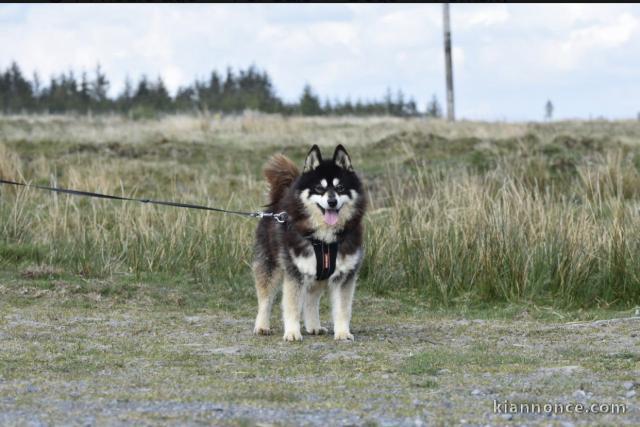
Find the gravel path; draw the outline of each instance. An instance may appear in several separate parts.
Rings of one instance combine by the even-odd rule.
[[[640,371],[640,319],[573,323],[557,323],[532,319],[510,320],[463,319],[451,314],[436,318],[425,311],[389,312],[396,303],[375,298],[359,298],[354,311],[354,343],[335,343],[330,336],[306,336],[302,344],[284,344],[279,336],[255,337],[251,334],[252,319],[249,314],[166,311],[134,304],[112,304],[101,302],[90,308],[62,308],[50,301],[20,307],[4,304],[0,316],[0,425],[303,425],[563,425],[640,425],[638,402]],[[625,414],[495,413],[495,403],[625,404]]]

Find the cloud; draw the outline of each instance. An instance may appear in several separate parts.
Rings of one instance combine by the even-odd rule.
[[[638,19],[628,13],[623,13],[612,22],[588,26],[571,31],[566,39],[552,41],[546,49],[545,58],[547,62],[565,70],[570,70],[580,66],[589,57],[610,49],[622,48],[626,43],[630,41],[639,28]]]
[[[469,5],[469,7],[461,10],[454,9],[451,20],[456,29],[464,31],[477,30],[481,30],[484,28],[489,28],[498,26],[507,22],[511,16],[508,10],[507,5],[503,4],[485,4],[481,5]]]
[[[423,107],[433,94],[444,100],[444,64],[442,48],[442,7],[437,4],[95,4],[0,5],[0,68],[16,60],[27,74],[37,70],[43,80],[57,72],[93,70],[99,61],[112,82],[112,94],[120,91],[127,75],[135,79],[143,74],[154,80],[160,74],[172,92],[196,78],[205,78],[214,69],[222,72],[228,66],[245,68],[253,63],[269,72],[280,95],[289,100],[297,99],[305,83],[311,83],[322,97],[380,98],[388,88],[414,95]],[[554,96],[560,100],[557,113],[578,114],[585,111],[585,103],[594,101],[584,89],[596,82],[602,88],[598,99],[605,115],[624,116],[632,103],[606,102],[606,93],[635,93],[631,82],[640,66],[640,6],[627,4],[451,4],[455,85],[459,115],[477,118],[539,118],[539,97]]]

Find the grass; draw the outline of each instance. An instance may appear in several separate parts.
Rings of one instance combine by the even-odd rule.
[[[542,364],[538,357],[525,356],[515,351],[508,353],[498,350],[495,346],[491,347],[486,342],[472,347],[464,352],[455,352],[448,349],[437,349],[419,353],[408,358],[403,367],[404,372],[413,375],[437,375],[445,370],[446,372],[464,365],[466,370],[480,369],[484,372],[493,369],[499,371],[507,371],[510,366],[516,367],[520,373],[524,367],[533,368]]]
[[[371,119],[316,119],[251,116],[236,119],[171,117],[158,121],[131,121],[114,117],[80,118],[54,117],[0,117],[0,176],[107,193],[175,200],[243,210],[257,210],[264,202],[265,185],[260,175],[261,166],[272,153],[282,152],[301,162],[311,142],[330,150],[336,143],[346,144],[369,189],[371,208],[366,220],[366,256],[359,287],[383,296],[408,292],[436,307],[497,302],[552,305],[565,308],[615,307],[625,309],[640,304],[640,242],[634,234],[640,225],[640,124],[636,122],[569,122],[542,124],[459,123],[385,118]],[[185,276],[202,288],[247,287],[254,221],[234,216],[57,195],[3,186],[0,190],[0,268],[11,270],[42,264],[61,273],[100,278],[157,274]]]
[[[28,423],[63,424],[82,422],[167,425],[195,423],[233,425],[255,425],[259,422],[283,425],[352,423],[357,425],[404,424],[420,419],[432,424],[503,424],[504,420],[491,412],[493,400],[527,402],[577,402],[577,389],[591,396],[586,402],[627,404],[628,414],[586,418],[558,417],[559,421],[636,425],[639,420],[634,398],[626,398],[623,383],[637,379],[640,352],[633,334],[637,326],[633,321],[617,322],[603,329],[596,324],[566,324],[570,320],[589,318],[594,312],[562,311],[563,321],[552,320],[543,309],[529,308],[529,313],[514,316],[511,305],[481,310],[486,320],[456,309],[424,310],[419,303],[379,297],[360,289],[354,308],[353,330],[357,340],[352,343],[335,343],[331,336],[307,336],[296,346],[282,342],[279,333],[269,337],[253,337],[251,331],[254,304],[249,282],[246,292],[199,292],[189,277],[175,277],[173,283],[166,283],[167,277],[149,275],[136,282],[118,276],[106,279],[63,276],[52,280],[4,271],[0,280],[0,343],[0,419],[4,425]],[[512,422],[532,424],[549,422],[547,417],[515,414]],[[324,302],[321,308],[322,320],[329,318],[329,308]],[[277,306],[274,328],[282,330]],[[609,311],[609,316],[626,317],[630,313]],[[177,293],[187,301],[174,299]]]
[[[366,255],[353,310],[354,343],[335,343],[331,336],[306,337],[294,346],[281,341],[280,307],[273,313],[275,336],[254,337],[251,333],[256,304],[249,268],[255,220],[212,213],[48,194],[33,190],[0,186],[0,425],[48,424],[223,425],[415,425],[419,420],[431,425],[486,425],[556,423],[619,425],[639,425],[637,400],[623,384],[636,381],[640,372],[637,320],[631,319],[640,303],[639,230],[640,174],[640,122],[482,123],[392,119],[241,117],[168,117],[159,121],[130,121],[116,117],[0,117],[0,177],[102,192],[181,201],[242,210],[261,209],[266,188],[259,171],[269,155],[282,151],[301,164],[308,147],[317,142],[327,151],[339,142],[346,145],[369,190],[371,208],[366,218]],[[511,421],[492,413],[493,401],[623,403],[629,408],[625,415],[556,416],[514,414]],[[329,305],[322,301],[321,318],[328,327]],[[592,321],[620,318],[608,324]]]

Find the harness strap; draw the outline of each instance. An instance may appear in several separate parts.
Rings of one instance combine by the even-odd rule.
[[[335,271],[336,265],[337,254],[339,246],[338,242],[328,244],[323,241],[314,239],[309,239],[314,249],[316,260],[316,280],[327,280],[333,273]]]

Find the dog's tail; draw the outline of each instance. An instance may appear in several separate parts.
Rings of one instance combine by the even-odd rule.
[[[269,184],[269,205],[273,205],[283,198],[287,190],[291,184],[300,174],[299,170],[295,164],[288,158],[280,153],[271,157],[263,169],[263,173]]]

